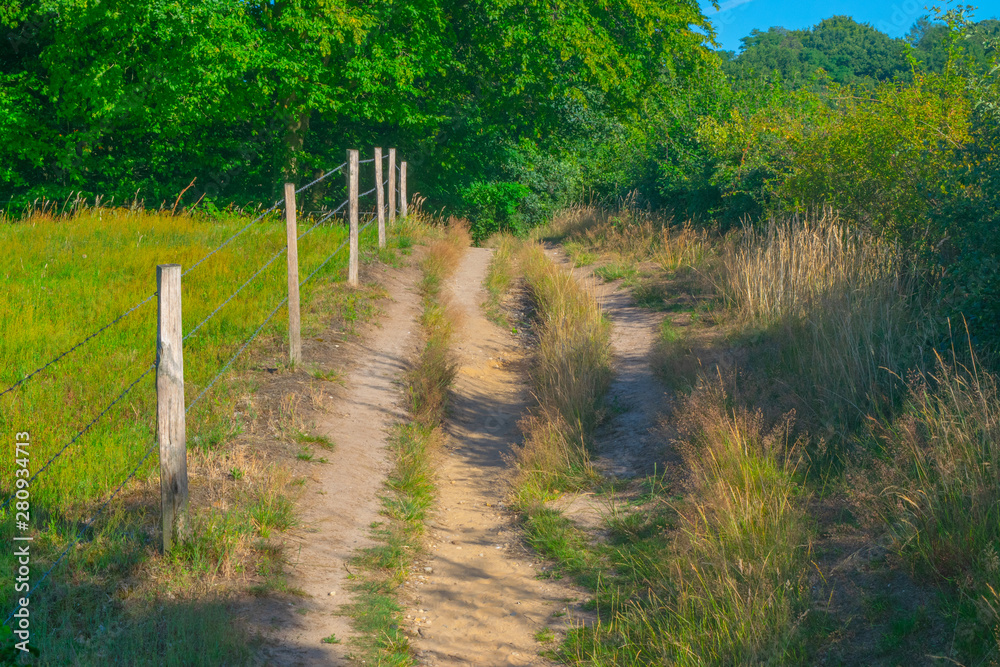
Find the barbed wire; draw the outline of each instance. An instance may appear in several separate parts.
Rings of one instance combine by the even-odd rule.
[[[350,239],[348,238],[308,276],[300,282],[300,287],[302,286],[317,274],[321,268],[324,266],[349,243]],[[371,220],[360,228],[358,233],[359,235],[372,224],[375,220]]]
[[[98,509],[85,523],[48,569],[24,597],[29,599],[65,557],[68,552],[82,539],[86,531],[90,528],[129,481],[133,479],[157,447],[157,442],[154,442],[132,470]],[[270,313],[261,324],[196,397],[185,409],[185,413],[189,412],[194,406],[209,390],[287,302],[289,297],[285,296]],[[346,240],[304,279],[299,283],[301,287],[310,280],[350,242]],[[156,366],[153,364],[117,398],[111,405],[116,403]],[[4,621],[4,625],[8,624],[21,607],[19,602]],[[372,219],[359,230],[359,235],[374,223]],[[111,406],[109,405],[85,430],[90,428]],[[38,470],[29,480],[29,484],[42,471]],[[48,463],[41,469],[43,470],[49,465]]]
[[[27,480],[29,485],[45,470],[73,444],[83,435],[89,431],[104,415],[126,395],[145,377],[155,368],[155,363],[148,368],[137,378],[95,417],[68,442],[38,470]],[[5,510],[16,495],[15,491],[0,507],[0,511]]]
[[[315,225],[298,237],[299,241],[300,240],[323,222],[324,222],[331,217],[344,208],[349,202],[349,200],[345,200],[334,210],[328,213],[321,218]]]
[[[333,174],[341,170],[345,166],[348,164],[345,162],[340,165],[332,170],[306,185],[296,190],[295,193],[298,194],[312,186],[324,180]]]
[[[282,299],[254,332],[228,361],[197,396],[191,402],[185,410],[187,414],[194,406],[211,388],[221,376],[260,333],[271,320],[287,302],[287,296]],[[320,269],[324,266],[350,242],[348,238],[312,272],[298,284],[303,285],[316,275]],[[359,230],[359,234],[372,224],[370,221]]]
[[[122,392],[28,479],[29,483],[33,481],[83,435],[87,432],[140,381],[155,368],[155,362]],[[114,320],[95,332],[2,392],[1,396],[11,391],[28,380],[34,375],[42,371],[126,317],[156,296],[156,291]],[[184,336],[182,340],[187,340],[199,330],[281,255],[287,250],[286,246],[273,255],[262,267],[204,319]],[[248,229],[252,225],[277,207],[278,202],[230,238],[183,273],[182,277],[188,273]],[[315,224],[300,237],[305,236],[325,220],[341,209],[348,202],[344,202],[333,212]],[[6,510],[15,494],[11,494],[0,507],[0,511]],[[341,169],[343,165],[328,173]],[[311,185],[322,179],[316,179]]]
[[[221,244],[203,257],[182,273],[182,277],[187,275],[196,268],[227,246],[234,240],[240,236],[252,226],[283,204],[283,200],[279,200],[268,209],[266,210]]]
[[[78,532],[76,536],[66,547],[55,561],[23,598],[30,599],[31,595],[37,590],[55,568],[63,559],[72,547],[78,543],[86,531],[103,512],[110,503],[117,495],[129,480],[135,476],[158,445],[155,441],[152,446],[148,449],[142,458],[129,475],[122,481],[111,495],[100,507],[97,511],[83,526]],[[7,625],[21,606],[19,601],[2,625]]]
[[[358,164],[365,164],[374,162],[376,160],[373,158],[368,158],[370,159],[360,160]]]
[[[11,385],[0,393],[0,397],[12,391],[25,383],[37,374],[43,371],[108,329],[124,319],[133,312],[153,299],[157,293],[155,292],[144,299],[64,352],[60,354]],[[283,204],[283,200],[279,200],[218,246],[181,273],[183,278],[244,233],[251,227]],[[296,194],[300,193],[341,170],[347,163],[345,162],[304,186],[296,190]]]
[[[205,387],[185,409],[185,413],[189,412],[200,399],[208,392],[218,379],[259,334],[267,324],[288,300],[286,295],[252,335],[226,363]]]
[[[55,357],[23,378],[19,380],[0,393],[0,397],[12,391],[25,383],[37,374],[45,370],[111,327],[125,319],[129,315],[158,295],[154,292],[105,325],[95,331],[65,351]],[[223,248],[261,219],[276,208],[280,201],[249,223],[219,246],[204,256],[200,260],[183,272],[182,276],[186,275]]]
[[[287,246],[281,248],[255,273],[246,281],[232,294],[217,307],[204,319],[187,333],[181,340],[186,341],[192,336],[205,324],[210,320],[226,305],[230,302],[248,285],[273,263],[279,257],[286,252]]]
[[[278,250],[265,264],[204,319],[184,336],[182,340],[185,341],[193,335],[205,324],[215,316],[221,309],[231,301],[247,286],[265,270],[279,257],[287,251],[287,245]],[[300,240],[315,229],[327,219],[343,208],[349,202],[345,201],[336,209],[322,218],[314,224],[306,231],[296,238]]]
[[[15,383],[0,393],[0,397],[12,391],[29,380],[35,375],[43,371],[106,330],[124,319],[133,312],[154,298],[158,292],[154,292],[107,324],[92,333],[82,340]]]

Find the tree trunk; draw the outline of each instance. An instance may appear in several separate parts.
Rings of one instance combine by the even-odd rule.
[[[299,174],[299,157],[303,148],[305,135],[309,129],[310,111],[303,109],[295,108],[295,94],[286,99],[284,104],[285,110],[285,138],[284,142],[283,177],[286,182],[295,182]]]

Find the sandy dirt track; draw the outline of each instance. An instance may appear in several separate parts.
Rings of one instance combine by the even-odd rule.
[[[587,595],[559,580],[537,578],[542,565],[524,546],[513,518],[502,505],[507,490],[505,454],[520,437],[516,424],[529,400],[525,359],[514,338],[484,317],[481,306],[486,294],[481,287],[492,253],[489,249],[469,248],[445,290],[461,317],[453,344],[461,365],[451,398],[447,428],[449,441],[439,469],[439,502],[435,520],[430,524],[427,561],[418,568],[407,610],[419,662],[424,665],[447,666],[552,665],[538,653],[550,645],[537,642],[535,634],[546,627],[560,634],[581,615],[578,605]]]
[[[398,381],[410,359],[416,354],[419,342],[417,317],[420,311],[420,298],[415,286],[420,274],[416,268],[386,271],[380,281],[390,296],[379,303],[378,326],[369,326],[346,354],[349,367],[329,409],[317,421],[315,431],[334,440],[337,449],[328,456],[330,464],[314,464],[299,506],[299,524],[287,534],[288,584],[305,592],[305,596],[282,596],[261,602],[251,613],[252,626],[264,635],[266,642],[259,659],[266,665],[348,665],[350,619],[338,610],[350,597],[346,585],[347,563],[359,548],[371,545],[368,526],[379,518],[379,493],[390,466],[386,452],[387,429],[407,416]],[[333,634],[343,642],[339,644],[322,643],[322,639]]]

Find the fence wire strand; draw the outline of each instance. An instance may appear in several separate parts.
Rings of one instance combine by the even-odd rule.
[[[287,246],[280,249],[255,273],[217,307],[204,319],[187,333],[182,339],[184,342],[192,336],[205,324],[210,320],[225,306],[230,302],[246,287],[262,273],[279,257],[286,252]]]
[[[277,305],[254,332],[228,361],[187,407],[184,412],[190,411],[194,406],[211,388],[222,375],[243,352],[288,301],[287,295]],[[298,284],[302,286],[312,278],[350,242],[348,238],[311,273],[303,280]],[[359,234],[372,224],[370,221],[359,230]]]
[[[37,374],[43,371],[108,329],[124,319],[133,312],[151,300],[156,296],[156,292],[150,295],[107,324],[103,326],[64,352],[55,357],[23,378],[14,383],[0,393],[0,397],[12,391],[25,383]],[[192,271],[227,246],[251,227],[283,204],[283,200],[279,200],[218,246],[189,267],[182,273],[182,277],[186,276]],[[345,162],[304,186],[296,190],[296,194],[300,193],[341,170],[348,164]]]
[[[324,180],[335,173],[341,170],[341,169],[348,164],[345,162],[340,165],[332,170],[324,174],[318,178],[304,186],[296,190],[295,193],[298,194],[318,183]]]
[[[48,569],[29,591],[25,597],[29,599],[65,557],[68,552],[82,539],[84,535],[129,481],[133,479],[158,446],[155,441],[133,469],[81,528]],[[285,296],[255,331],[226,363],[192,402],[185,409],[185,413],[189,412],[252,342],[287,302],[289,297]],[[300,286],[304,285],[316,275],[323,267],[346,247],[350,239],[346,240],[304,279],[300,282]],[[155,368],[155,363],[126,389],[111,405],[116,403]],[[4,622],[4,626],[8,624],[22,605],[17,603]],[[91,427],[111,406],[110,405],[76,437]],[[373,219],[360,228],[359,235],[374,223]],[[41,470],[28,481],[33,480]],[[46,463],[42,470],[50,464]]]
[[[308,276],[300,282],[300,287],[302,286],[316,275],[319,271],[321,269],[349,243],[350,239],[348,238]],[[375,220],[371,220],[360,228],[358,233],[359,235],[372,224]]]
[[[29,488],[32,482],[58,458],[73,444],[82,436],[88,432],[99,420],[140,382],[144,378],[155,369],[155,362],[129,385],[109,404],[53,456],[38,470],[28,479]],[[15,491],[0,507],[0,511],[5,510],[16,495]]]
[[[205,318],[181,339],[185,341],[192,336],[205,324],[209,321],[225,306],[230,302],[246,287],[270,266],[279,257],[287,251],[287,245],[278,250],[261,268],[242,284],[239,288],[217,307]],[[348,203],[345,201],[334,211],[328,214],[313,225],[308,230],[296,238],[300,240],[315,229],[327,219],[342,208]]]
[[[107,500],[101,505],[97,511],[83,526],[78,532],[76,536],[66,547],[55,561],[24,597],[29,600],[32,595],[47,578],[63,559],[72,547],[78,543],[84,534],[117,495],[129,480],[135,476],[158,445],[155,441],[132,471],[119,485]],[[6,626],[21,606],[18,602],[4,622]]]
[[[312,231],[322,223],[330,218],[345,207],[349,202],[349,200],[345,200],[334,210],[325,214],[321,219],[308,230],[298,237],[298,240],[300,240]]]
[[[182,277],[186,276],[192,271],[221,250],[259,221],[278,208],[283,204],[283,200],[279,200],[273,205],[262,213],[217,247],[199,260],[182,273]]]
[[[29,380],[35,375],[43,371],[97,336],[106,330],[124,319],[133,312],[154,298],[158,294],[155,292],[150,295],[120,315],[112,321],[92,333],[82,340],[15,383],[0,393],[0,397],[12,391]]]

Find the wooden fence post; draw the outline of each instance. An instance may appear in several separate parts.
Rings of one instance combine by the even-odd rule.
[[[359,282],[358,274],[359,266],[358,196],[359,151],[355,150],[348,150],[349,174],[349,207],[350,237],[349,260],[348,283],[352,286],[358,286]]]
[[[389,148],[388,183],[388,217],[390,225],[394,224],[396,216],[396,148]]]
[[[286,216],[287,268],[289,332],[289,347],[290,361],[294,364],[300,364],[302,360],[301,345],[301,329],[297,245],[297,228],[295,190],[294,184],[286,182],[284,187]]]
[[[376,201],[378,221],[378,230],[379,248],[384,248],[386,244],[385,223],[384,198],[383,181],[382,156],[382,149],[378,147],[374,149],[375,167],[376,193]]]
[[[188,482],[186,462],[186,439],[183,360],[181,289],[181,266],[176,264],[157,265],[158,318],[156,368],[157,410],[157,429],[160,468],[162,544],[163,553],[168,553],[175,543],[187,536],[188,522]]]
[[[403,160],[400,164],[400,214],[404,219],[408,213],[407,188],[407,162]]]

